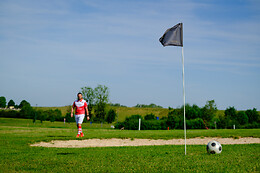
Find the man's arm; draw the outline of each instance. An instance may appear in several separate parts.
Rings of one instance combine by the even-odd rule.
[[[72,106],[71,111],[71,117],[73,117],[74,107],[75,106]]]
[[[85,107],[86,112],[87,116],[87,120],[91,119],[89,117],[88,107]]]

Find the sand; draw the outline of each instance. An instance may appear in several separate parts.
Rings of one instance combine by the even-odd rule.
[[[54,140],[50,142],[41,142],[33,144],[29,146],[44,147],[69,148],[76,148],[95,147],[111,147],[132,146],[144,146],[165,145],[184,145],[185,142],[184,139],[176,139],[164,140],[160,139],[156,140],[150,139],[121,139],[114,138],[110,139],[97,139],[75,140]],[[234,139],[232,138],[191,138],[186,140],[187,145],[205,145],[210,141],[215,140],[221,143],[222,145],[229,144],[233,145],[234,144],[249,144],[260,143],[260,138],[245,137],[245,138]]]

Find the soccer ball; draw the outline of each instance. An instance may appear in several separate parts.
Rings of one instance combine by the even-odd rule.
[[[222,151],[222,147],[220,143],[216,141],[210,141],[207,145],[207,152],[211,154],[220,154]]]

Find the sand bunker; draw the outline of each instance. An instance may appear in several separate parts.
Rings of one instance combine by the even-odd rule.
[[[97,139],[75,140],[70,140],[66,141],[62,140],[54,140],[50,142],[44,142],[36,143],[29,146],[47,147],[68,148],[74,148],[95,147],[110,147],[131,146],[141,146],[162,145],[184,145],[184,139],[157,140],[147,139],[121,139],[114,138],[110,139]],[[210,141],[215,140],[219,142],[223,145],[224,144],[247,144],[260,143],[260,138],[257,138],[248,137],[244,138],[235,139],[231,138],[195,138],[187,139],[186,143],[188,144],[186,145],[205,145]]]

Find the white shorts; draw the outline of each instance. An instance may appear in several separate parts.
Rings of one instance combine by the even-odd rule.
[[[80,115],[75,115],[76,124],[82,124],[85,116],[85,114],[78,114]]]

